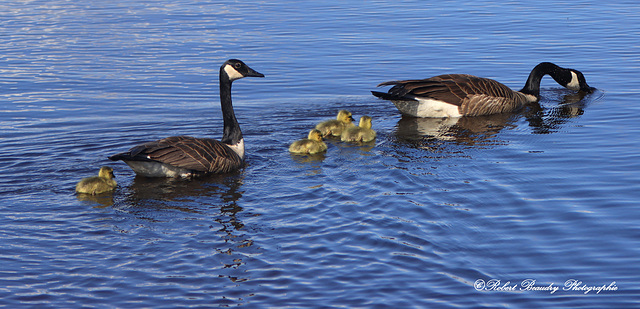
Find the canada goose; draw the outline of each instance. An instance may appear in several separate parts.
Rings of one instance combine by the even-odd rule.
[[[94,195],[114,190],[117,185],[117,183],[114,178],[113,169],[110,167],[105,166],[100,168],[99,175],[82,179],[76,186],[76,192],[79,193],[90,194]]]
[[[447,74],[420,80],[391,81],[382,83],[377,86],[394,85],[387,93],[372,91],[374,96],[387,100],[391,100],[402,113],[408,115],[416,117],[452,117],[485,115],[506,112],[516,111],[526,104],[539,101],[540,85],[542,77],[548,74],[557,82],[568,89],[590,93],[596,90],[587,84],[584,76],[580,71],[560,67],[550,62],[542,62],[532,70],[522,90],[514,91],[505,85],[494,80],[465,74]]]
[[[336,119],[328,120],[317,124],[315,128],[321,132],[324,137],[333,136],[340,136],[345,127],[353,126],[353,122],[352,113],[346,110],[340,110],[337,115]]]
[[[291,153],[314,154],[323,152],[327,150],[327,146],[322,140],[321,131],[314,129],[308,133],[308,138],[299,140],[294,142],[290,145],[289,150]]]
[[[115,161],[122,160],[127,164],[139,175],[150,177],[186,177],[209,173],[227,173],[239,169],[244,164],[244,142],[242,133],[233,109],[231,95],[231,86],[233,81],[246,77],[264,77],[264,75],[255,71],[241,61],[232,58],[223,63],[220,68],[219,81],[221,106],[224,125],[224,129],[221,141],[209,138],[198,138],[187,136],[174,136],[155,141],[149,142],[133,147],[128,152],[118,153],[108,158]]]
[[[372,118],[369,116],[362,116],[359,122],[359,126],[354,126],[347,128],[343,132],[341,136],[341,141],[348,142],[369,142],[374,140],[376,136],[376,132],[372,129]]]

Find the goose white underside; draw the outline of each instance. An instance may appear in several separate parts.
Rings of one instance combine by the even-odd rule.
[[[458,106],[441,101],[439,100],[415,98],[419,101],[408,101],[394,100],[392,101],[401,113],[407,115],[415,117],[430,118],[457,117],[461,117],[462,116],[459,111]]]
[[[148,177],[189,177],[193,175],[193,171],[186,169],[177,167],[167,164],[158,162],[150,161],[123,161],[132,168],[137,175]]]

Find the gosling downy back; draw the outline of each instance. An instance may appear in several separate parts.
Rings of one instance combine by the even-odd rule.
[[[314,154],[324,152],[327,150],[327,146],[322,140],[321,132],[317,129],[313,129],[308,133],[308,138],[300,140],[294,142],[290,145],[289,150],[291,153],[310,154]]]
[[[324,121],[318,124],[315,128],[321,132],[323,137],[329,137],[331,136],[336,137],[340,136],[345,128],[355,125],[353,123],[354,120],[350,111],[344,110],[340,110],[337,115],[336,119]]]
[[[118,183],[114,180],[115,176],[111,167],[105,166],[99,170],[99,175],[82,179],[76,186],[76,193],[90,194],[94,195],[114,190]]]
[[[376,137],[376,132],[372,128],[372,118],[369,116],[362,116],[359,122],[359,126],[355,126],[346,128],[341,137],[341,140],[347,142],[368,142],[373,141]]]

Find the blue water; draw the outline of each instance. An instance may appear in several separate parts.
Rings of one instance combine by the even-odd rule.
[[[275,4],[252,1],[213,3],[178,0],[104,1],[9,1],[0,3],[0,285],[0,306],[43,308],[108,307],[129,308],[225,307],[270,308],[631,308],[640,306],[640,209],[640,139],[637,71],[640,67],[640,5],[633,1],[579,2],[542,1],[530,3],[471,1],[394,1],[285,1]],[[380,81],[421,78],[447,73],[467,73],[494,79],[520,90],[530,70],[543,60],[580,70],[597,92],[582,98],[544,78],[540,110],[451,121],[402,118],[392,104],[369,95]],[[222,127],[216,78],[220,64],[229,58],[239,58],[267,77],[234,82],[233,101],[247,143],[247,166],[235,174],[190,180],[138,178],[125,164],[108,161],[106,157],[146,141],[179,134],[220,138]],[[303,136],[318,122],[335,116],[338,109],[349,109],[356,118],[369,114],[379,135],[374,145],[357,146],[330,140],[327,154],[319,157],[291,156],[286,147]],[[102,165],[113,166],[119,185],[115,193],[87,198],[73,194],[76,181],[95,174]]]

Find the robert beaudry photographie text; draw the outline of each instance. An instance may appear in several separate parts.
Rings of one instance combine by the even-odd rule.
[[[563,285],[557,285],[553,282],[549,283],[539,283],[534,279],[526,279],[520,282],[502,281],[498,279],[491,279],[486,281],[483,279],[477,279],[474,284],[474,288],[479,291],[513,292],[526,291],[539,291],[546,292],[553,294],[559,291],[566,292],[577,292],[585,294],[593,293],[597,294],[608,291],[618,291],[615,280],[608,284],[594,285],[586,284],[579,280],[573,279],[566,280]]]

